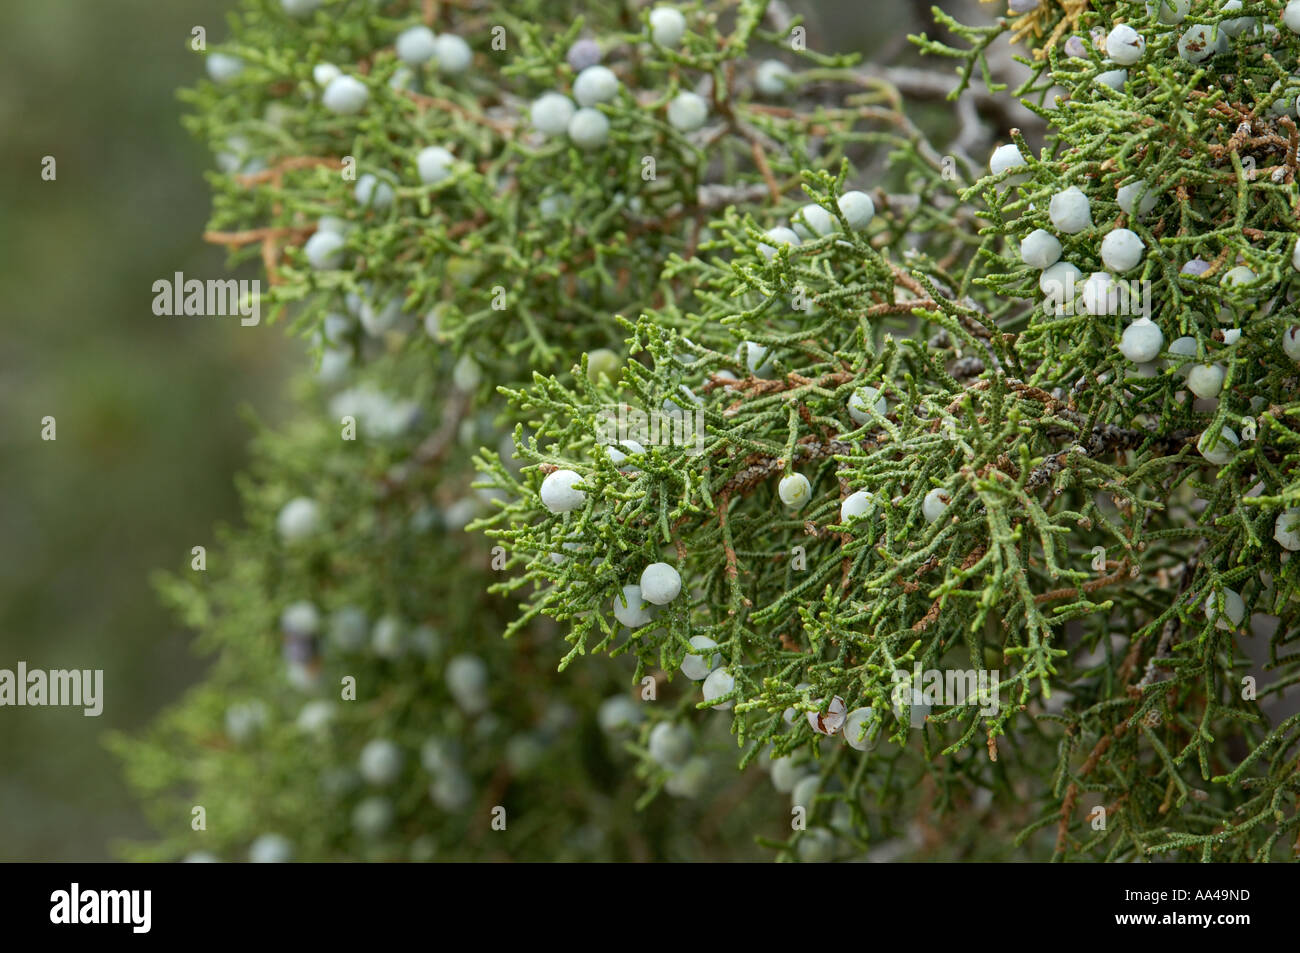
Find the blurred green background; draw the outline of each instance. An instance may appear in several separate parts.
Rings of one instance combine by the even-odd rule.
[[[113,841],[149,834],[102,739],[109,730],[138,728],[200,676],[203,664],[190,652],[190,636],[161,609],[148,581],[152,570],[187,566],[192,545],[211,545],[213,524],[239,520],[232,478],[246,461],[245,406],[272,422],[284,418],[287,374],[305,365],[304,349],[277,326],[241,327],[237,317],[156,317],[151,284],[178,271],[202,279],[227,277],[224,253],[200,240],[210,203],[202,173],[213,160],[181,130],[175,90],[202,74],[201,57],[188,48],[193,26],[205,26],[210,43],[222,40],[229,0],[6,0],[0,46],[0,316],[5,332],[0,365],[0,667],[104,669],[106,706],[100,718],[85,718],[79,709],[0,708],[0,860],[111,860]],[[810,0],[790,6],[809,12],[809,42],[822,50],[879,50],[891,60],[906,54],[905,33],[922,28],[926,5],[903,0]],[[40,440],[40,420],[56,417],[58,440]],[[57,160],[57,180],[43,181],[39,173],[46,154]],[[235,277],[260,277],[251,267]]]

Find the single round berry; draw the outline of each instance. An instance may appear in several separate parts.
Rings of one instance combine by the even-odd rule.
[[[286,838],[278,834],[268,833],[259,836],[251,845],[249,851],[249,861],[253,863],[286,863],[291,862],[294,856],[294,850],[291,842]]]
[[[1257,24],[1255,17],[1239,17],[1220,21],[1220,26],[1224,33],[1231,37],[1236,37],[1254,30]],[[1220,12],[1229,13],[1240,11],[1243,7],[1242,0],[1226,0],[1220,8]]]
[[[670,102],[667,109],[667,117],[670,125],[682,132],[690,132],[700,129],[707,121],[709,110],[707,101],[702,97],[690,91],[682,91]]]
[[[835,225],[833,216],[820,205],[808,204],[801,208],[792,219],[793,230],[803,239],[810,240],[830,234],[834,231]],[[1299,242],[1296,248],[1300,248]]]
[[[304,18],[308,16],[320,6],[322,0],[280,0],[282,9],[289,15],[296,18]]]
[[[429,790],[431,800],[445,812],[457,812],[465,808],[473,798],[473,787],[471,781],[460,769],[439,775],[431,784]]]
[[[588,353],[587,372],[588,380],[593,384],[597,384],[603,379],[612,382],[617,381],[622,364],[620,357],[612,350],[605,348],[598,348]]]
[[[1145,38],[1128,24],[1119,24],[1113,28],[1106,38],[1106,51],[1108,56],[1112,61],[1121,65],[1131,65],[1137,63],[1142,57],[1145,51]]]
[[[1081,293],[1081,302],[1085,313],[1095,316],[1105,316],[1115,314],[1119,309],[1121,290],[1113,275],[1105,272],[1094,272],[1084,281]]]
[[[1035,229],[1020,242],[1020,253],[1022,261],[1029,267],[1042,270],[1047,268],[1059,261],[1062,251],[1062,247],[1060,241],[1050,233],[1042,229]]]
[[[693,799],[699,797],[709,789],[710,762],[706,758],[698,756],[688,760],[685,764],[672,771],[664,785],[664,790],[673,796]]]
[[[1117,203],[1125,213],[1138,218],[1146,216],[1156,205],[1158,197],[1154,190],[1149,190],[1146,180],[1140,179],[1121,187],[1117,191]]]
[[[609,120],[603,113],[593,108],[583,108],[576,111],[568,123],[567,130],[570,140],[583,151],[598,148],[607,142],[610,130]]]
[[[640,628],[653,620],[652,605],[644,598],[639,585],[627,585],[622,587],[621,593],[613,599],[613,614],[619,623],[630,629]]]
[[[1197,355],[1197,342],[1195,338],[1188,336],[1184,336],[1174,340],[1167,349],[1169,354],[1176,358],[1189,358],[1194,359]],[[1166,362],[1168,367],[1177,368],[1176,373],[1185,377],[1190,369],[1186,361],[1172,360]]]
[[[436,51],[436,37],[433,31],[424,25],[415,25],[405,30],[396,38],[395,47],[398,58],[407,64],[418,65],[425,63],[434,58]]]
[[[301,710],[295,722],[297,728],[305,734],[318,736],[325,733],[334,719],[336,713],[334,704],[330,701],[317,699],[306,703]]]
[[[309,265],[316,270],[334,270],[341,266],[343,259],[344,237],[332,232],[318,230],[303,244],[303,252]]]
[[[685,34],[687,25],[684,15],[675,7],[660,5],[651,10],[648,19],[652,41],[658,45],[675,49],[680,44]]]
[[[364,611],[355,606],[345,606],[335,611],[331,616],[329,624],[328,635],[332,644],[343,652],[354,652],[359,650],[365,645],[369,631],[369,622]]]
[[[875,733],[868,730],[868,724],[871,720],[873,713],[873,709],[869,707],[860,707],[849,712],[845,717],[842,730],[845,741],[856,750],[865,751],[875,746],[877,739]]]
[[[1204,607],[1206,619],[1214,624],[1219,630],[1231,630],[1240,627],[1246,617],[1246,607],[1240,594],[1233,590],[1224,588],[1219,595],[1212,593],[1207,600]],[[1220,615],[1219,598],[1220,594],[1222,599],[1223,613]]]
[[[406,626],[401,619],[393,615],[384,615],[376,621],[371,634],[371,649],[376,656],[386,659],[396,659],[403,655],[406,649]]]
[[[543,504],[553,513],[559,514],[573,511],[582,507],[586,500],[586,493],[575,486],[582,481],[581,475],[572,470],[562,469],[553,472],[546,476],[541,485],[540,494]]]
[[[1300,325],[1291,325],[1284,330],[1281,340],[1281,346],[1287,357],[1296,362],[1300,363]]]
[[[581,71],[574,81],[573,88],[574,97],[580,106],[587,107],[613,100],[618,94],[620,83],[613,71],[602,65],[593,65]]]
[[[872,507],[874,501],[870,494],[864,491],[855,491],[842,501],[840,513],[840,523],[846,524],[867,514]]]
[[[1275,521],[1274,534],[1275,541],[1286,550],[1293,551],[1300,551],[1300,508],[1288,508],[1278,515]]]
[[[1231,428],[1225,426],[1219,431],[1213,447],[1209,446],[1212,436],[1209,431],[1204,432],[1198,440],[1197,449],[1208,462],[1221,466],[1226,464],[1231,460],[1239,441],[1237,435]]]
[[[353,115],[361,111],[366,105],[369,95],[367,87],[360,81],[353,77],[345,75],[340,75],[331,80],[322,95],[322,104],[330,111],[339,115]]]
[[[1015,143],[1008,143],[997,148],[991,155],[989,166],[992,174],[997,175],[1014,168],[1026,166],[1027,162]]]
[[[606,734],[614,734],[628,730],[641,721],[642,713],[636,703],[626,694],[617,694],[602,702],[597,711],[597,722]]]
[[[761,94],[768,97],[779,97],[789,90],[793,80],[793,75],[790,69],[784,62],[773,59],[768,59],[760,63],[756,69],[755,80],[756,87]]]
[[[451,175],[451,167],[454,161],[454,156],[444,148],[436,146],[424,147],[417,155],[416,162],[418,175],[422,183],[431,185],[440,183]]]
[[[646,452],[644,446],[634,440],[620,441],[618,447],[611,445],[606,446],[606,453],[611,462],[622,472],[631,474],[640,472],[636,466],[626,462],[630,456],[643,456]]]
[[[571,45],[566,53],[566,61],[575,72],[580,72],[589,67],[599,64],[603,56],[601,48],[598,42],[590,38],[582,38],[577,40]]]
[[[237,56],[219,52],[212,52],[205,58],[205,69],[210,79],[219,84],[226,84],[231,82],[241,74],[245,65],[243,60]]]
[[[647,601],[656,605],[665,605],[676,599],[681,590],[682,580],[677,570],[667,563],[657,562],[649,565],[644,569],[640,578],[640,588],[642,596]]]
[[[781,225],[767,230],[764,234],[767,242],[758,243],[758,249],[765,259],[770,260],[775,256],[780,246],[797,247],[800,243],[799,236],[792,230]]]
[[[1101,258],[1107,269],[1112,273],[1121,274],[1134,268],[1141,262],[1145,249],[1142,239],[1134,232],[1125,228],[1118,228],[1108,233],[1101,243]]]
[[[1197,397],[1204,399],[1216,398],[1221,391],[1225,376],[1225,369],[1219,364],[1195,364],[1189,370],[1187,376],[1188,389]]]
[[[951,503],[951,494],[943,488],[936,488],[927,492],[922,502],[922,514],[927,522],[934,523],[941,519]]]
[[[1042,292],[1062,304],[1073,300],[1084,278],[1082,270],[1070,262],[1059,261],[1040,272],[1039,287]]]
[[[874,201],[866,193],[854,190],[843,194],[838,200],[837,205],[849,226],[853,230],[860,230],[864,228],[871,222],[875,215]]]
[[[705,679],[702,686],[702,693],[705,701],[712,702],[733,692],[735,688],[735,681],[733,676],[727,668],[721,667],[711,672]],[[724,710],[732,708],[734,703],[731,699],[711,706],[716,710]]]
[[[280,626],[282,633],[290,637],[305,638],[315,635],[319,629],[320,623],[319,613],[315,605],[309,601],[301,600],[291,604],[282,611],[280,618]]]
[[[404,759],[401,750],[395,742],[383,738],[370,740],[362,749],[359,760],[360,775],[369,783],[378,786],[385,786],[394,782],[400,775]]]
[[[391,825],[394,817],[394,810],[390,799],[380,796],[373,796],[364,799],[357,804],[352,813],[352,824],[355,831],[363,838],[376,838],[386,832]]]
[[[468,654],[461,654],[448,661],[445,673],[445,680],[448,688],[459,706],[469,714],[478,714],[487,708],[488,667],[479,657]]]
[[[861,425],[869,422],[873,419],[872,410],[883,417],[887,410],[887,401],[875,387],[864,386],[855,390],[848,400],[847,409],[853,421]]]
[[[454,34],[447,33],[437,36],[435,43],[435,55],[439,72],[451,74],[464,73],[472,64],[473,54],[471,49],[464,39]]]
[[[1240,264],[1224,274],[1222,281],[1224,287],[1234,290],[1244,289],[1255,283],[1257,276],[1251,268]]]
[[[796,509],[800,508],[808,502],[811,497],[811,486],[807,478],[803,474],[794,473],[786,476],[781,479],[778,486],[778,493],[780,498],[786,505]]]
[[[395,198],[395,193],[392,185],[380,179],[372,173],[366,173],[358,178],[353,195],[363,208],[385,209],[391,206]]]
[[[1192,0],[1147,0],[1146,11],[1148,15],[1156,11],[1157,5],[1159,9],[1157,15],[1160,23],[1167,25],[1174,25],[1180,23],[1188,14],[1192,4]]]
[[[321,518],[319,506],[315,501],[304,497],[298,497],[286,503],[277,516],[277,531],[283,540],[290,543],[300,541],[314,535],[320,528]]]
[[[248,742],[264,727],[267,721],[267,708],[260,700],[246,703],[235,703],[226,710],[224,720],[226,733],[235,743],[242,744]]]
[[[703,650],[705,654],[686,654],[683,659],[680,668],[684,676],[693,681],[699,681],[706,678],[710,672],[720,664],[721,656],[715,653],[711,657],[706,651],[717,647],[717,642],[705,636],[692,636],[689,641],[692,648],[698,650]]]
[[[1207,61],[1215,54],[1226,51],[1227,46],[1226,35],[1221,32],[1217,24],[1201,24],[1190,27],[1179,39],[1177,45],[1179,56],[1187,62],[1193,64],[1199,64]]]
[[[1119,346],[1121,352],[1128,361],[1139,364],[1145,363],[1155,359],[1163,349],[1163,334],[1157,325],[1148,318],[1143,317],[1136,320],[1126,328],[1121,338]]]
[[[1095,77],[1095,82],[1118,92],[1122,92],[1128,80],[1128,71],[1121,68],[1102,72]]]
[[[547,136],[558,136],[566,133],[570,122],[577,108],[569,97],[554,91],[544,94],[532,103],[530,114],[531,121],[534,127]]]
[[[1075,234],[1093,226],[1090,201],[1085,193],[1076,186],[1072,186],[1052,196],[1049,205],[1049,216],[1054,227],[1065,234]]]
[[[1199,277],[1209,270],[1211,266],[1209,262],[1199,258],[1194,258],[1187,261],[1180,269],[1180,274],[1185,274],[1194,277]]]
[[[797,764],[791,756],[787,755],[772,761],[771,768],[771,777],[774,788],[780,793],[791,793],[800,780],[808,773],[805,765]]]
[[[658,723],[652,728],[648,739],[647,746],[651,758],[665,768],[674,768],[684,763],[690,756],[693,745],[693,738],[689,727],[665,721]]]
[[[1300,33],[1300,0],[1290,0],[1284,10],[1282,18],[1284,25],[1294,33]]]

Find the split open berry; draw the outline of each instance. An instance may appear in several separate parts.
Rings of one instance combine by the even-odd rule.
[[[1285,329],[1282,334],[1281,341],[1282,348],[1287,357],[1296,362],[1300,362],[1300,325],[1291,325]]]
[[[809,724],[815,732],[825,735],[833,735],[839,731],[844,722],[847,710],[844,700],[838,696],[834,696],[824,711],[820,710],[822,699],[817,700],[818,710],[806,712],[806,716]]]
[[[951,494],[943,488],[936,488],[928,491],[922,502],[922,513],[927,522],[933,523],[942,518],[952,500]]]

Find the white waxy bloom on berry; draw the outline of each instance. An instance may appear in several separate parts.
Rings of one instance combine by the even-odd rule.
[[[640,589],[643,598],[656,605],[665,605],[676,599],[681,590],[682,580],[677,570],[667,563],[657,562],[649,565],[644,569],[640,578]]]
[[[381,302],[377,302],[367,299],[362,302],[358,315],[359,322],[367,334],[373,337],[379,337],[397,327],[402,318],[402,301],[399,295],[394,295]]]
[[[1107,269],[1113,273],[1124,273],[1134,268],[1141,262],[1145,249],[1142,239],[1134,232],[1125,228],[1117,228],[1108,233],[1101,243],[1101,258]]]
[[[1035,229],[1021,241],[1020,246],[1021,259],[1027,266],[1038,269],[1045,269],[1056,263],[1060,259],[1062,248],[1060,241],[1044,229]]]
[[[234,741],[241,744],[250,740],[265,726],[267,719],[267,710],[265,704],[256,700],[250,702],[233,704],[226,709],[224,722],[226,734]]]
[[[786,725],[793,725],[794,721],[798,718],[799,710],[792,706],[785,709],[782,717]],[[801,693],[811,687],[811,683],[801,682],[795,686],[795,691]]]
[[[360,801],[353,810],[351,819],[354,830],[363,838],[375,838],[387,831],[393,821],[394,811],[390,799],[380,796],[371,796]]]
[[[1128,80],[1128,70],[1120,68],[1103,72],[1095,76],[1095,82],[1119,92],[1123,91],[1124,87]]]
[[[353,195],[362,207],[369,207],[379,210],[385,209],[391,206],[396,196],[392,185],[380,179],[372,173],[366,173],[358,178]]]
[[[1015,143],[1009,143],[997,148],[992,154],[989,165],[992,174],[997,175],[1014,168],[1026,166],[1027,162]]]
[[[1300,33],[1300,0],[1290,0],[1284,10],[1282,18],[1284,25],[1294,33]]]
[[[365,645],[369,631],[369,622],[364,611],[355,606],[345,606],[332,613],[329,624],[328,635],[332,644],[344,652],[354,652],[359,650]]]
[[[1086,194],[1076,186],[1072,186],[1053,195],[1049,204],[1049,216],[1054,227],[1065,234],[1074,234],[1092,227],[1090,200]]]
[[[1297,240],[1292,252],[1291,261],[1293,268],[1300,271],[1300,240]]]
[[[594,384],[598,383],[602,377],[607,379],[611,382],[617,381],[622,362],[618,354],[608,348],[598,348],[588,353],[587,374],[588,380]]]
[[[1300,362],[1300,325],[1292,325],[1285,329],[1282,335],[1281,344],[1283,350],[1287,357],[1296,362]]]
[[[341,69],[333,63],[319,63],[314,66],[312,70],[312,77],[314,82],[319,86],[323,88],[327,87],[334,79],[342,75]]]
[[[282,612],[280,618],[280,628],[285,635],[303,638],[315,635],[319,629],[320,623],[320,615],[315,605],[309,601],[301,600],[288,605]]]
[[[661,5],[652,9],[648,18],[650,28],[651,38],[655,44],[666,47],[675,48],[680,44],[685,34],[687,25],[685,17],[676,7]]]
[[[417,155],[416,162],[418,175],[422,183],[431,185],[440,183],[451,175],[451,168],[455,160],[453,155],[444,148],[436,146],[424,147]]]
[[[620,83],[613,71],[602,65],[593,65],[581,71],[574,81],[573,88],[574,97],[580,106],[587,107],[613,100],[618,94]]]
[[[1198,277],[1204,274],[1211,267],[1210,263],[1200,258],[1194,258],[1187,261],[1180,269],[1180,273],[1194,277]]]
[[[802,777],[796,782],[791,791],[791,807],[802,807],[807,810],[812,808],[815,797],[819,793],[821,785],[821,777],[816,774],[809,774]]]
[[[322,353],[320,366],[317,373],[318,379],[326,385],[331,386],[341,383],[346,379],[351,368],[354,356],[352,348],[348,346],[339,348],[329,347],[325,348]]]
[[[743,359],[748,373],[756,377],[763,377],[772,370],[772,363],[769,357],[768,348],[758,343],[746,341],[741,344],[737,352],[737,356]]]
[[[286,863],[291,862],[294,856],[293,844],[286,838],[278,834],[268,833],[259,836],[251,845],[249,851],[249,861],[253,863]],[[289,0],[283,0],[287,4]]]
[[[1188,389],[1197,397],[1204,399],[1216,398],[1221,391],[1225,376],[1225,369],[1219,364],[1195,364],[1189,370],[1187,376]]]
[[[603,56],[601,48],[598,42],[590,38],[581,38],[572,43],[566,53],[566,61],[575,72],[579,72],[593,65],[599,64]]]
[[[1193,64],[1199,64],[1207,61],[1217,53],[1225,52],[1227,48],[1227,38],[1217,24],[1200,24],[1191,26],[1180,38],[1177,44],[1179,56],[1187,62]]]
[[[393,615],[385,615],[376,621],[371,634],[371,649],[375,655],[387,659],[395,659],[404,654],[406,647],[406,627],[402,620]]]
[[[784,62],[774,59],[768,59],[760,63],[757,68],[755,78],[756,87],[761,94],[768,97],[777,97],[788,91],[793,79],[792,71]]]
[[[810,203],[802,207],[792,219],[793,230],[803,239],[808,240],[827,235],[835,230],[835,222],[833,216],[820,205]],[[1296,247],[1300,248],[1300,242]]]
[[[797,247],[800,243],[800,238],[794,231],[786,227],[779,226],[767,230],[764,234],[768,241],[759,243],[757,247],[764,258],[770,260],[776,255],[779,246]]]
[[[1112,29],[1106,39],[1106,51],[1109,58],[1114,62],[1125,66],[1134,64],[1141,59],[1145,51],[1145,40],[1140,33],[1127,24],[1119,24]]]
[[[778,485],[778,493],[780,498],[786,505],[796,509],[800,508],[808,502],[811,496],[811,486],[808,480],[802,473],[792,473],[782,478]]]
[[[1146,11],[1149,16],[1158,5],[1158,19],[1160,23],[1168,25],[1179,24],[1188,14],[1192,4],[1192,0],[1147,0]]]
[[[1116,200],[1123,211],[1131,216],[1141,218],[1147,215],[1155,206],[1159,197],[1153,189],[1149,190],[1146,180],[1140,179],[1121,187],[1117,191]],[[1142,196],[1139,202],[1138,195]]]
[[[485,663],[475,655],[462,654],[453,658],[448,662],[445,673],[446,684],[457,704],[468,714],[479,714],[488,707],[487,691],[488,679],[488,669]]]
[[[667,117],[670,125],[682,132],[690,132],[700,129],[707,121],[709,110],[707,101],[696,93],[688,91],[682,91],[667,106]]]
[[[1275,521],[1274,538],[1284,549],[1291,551],[1300,551],[1300,508],[1288,508],[1278,515]]]
[[[1211,622],[1220,630],[1230,630],[1240,627],[1246,617],[1246,610],[1244,602],[1240,594],[1233,590],[1224,588],[1221,594],[1211,593],[1206,602],[1204,608],[1206,619]],[[1220,594],[1222,598],[1223,614],[1220,616],[1219,605]]]
[[[1167,349],[1169,354],[1177,358],[1195,358],[1197,354],[1197,343],[1195,338],[1188,336],[1184,336],[1174,340]],[[1168,367],[1178,367],[1177,374],[1185,377],[1189,369],[1185,362],[1172,359],[1166,362]]]
[[[319,506],[315,501],[305,497],[298,497],[287,502],[277,516],[277,530],[281,538],[287,542],[296,542],[312,536],[319,530],[321,520]]]
[[[584,150],[595,149],[605,144],[609,138],[610,126],[608,118],[598,110],[591,108],[583,108],[576,111],[568,124],[567,131],[570,139],[575,145]]]
[[[846,524],[853,520],[864,516],[871,508],[874,501],[870,494],[864,491],[855,491],[842,501],[840,513],[840,523]]]
[[[1040,289],[1047,297],[1054,313],[1064,309],[1066,305],[1072,303],[1078,293],[1084,279],[1083,271],[1070,262],[1059,261],[1041,272],[1039,282]]]
[[[244,69],[244,61],[237,56],[219,52],[212,52],[205,58],[205,69],[210,79],[219,84],[226,84],[234,80]]]
[[[618,622],[630,629],[638,628],[651,622],[653,618],[651,604],[644,598],[638,585],[627,585],[622,587],[621,595],[615,596],[613,603],[613,614]]]
[[[416,65],[426,63],[436,55],[436,37],[433,31],[423,24],[410,27],[397,36],[395,43],[395,49],[398,57],[407,64]]]
[[[1137,319],[1125,329],[1119,344],[1119,348],[1124,357],[1134,363],[1141,364],[1156,359],[1163,347],[1163,334],[1157,325],[1148,318],[1143,317]]]
[[[566,133],[570,122],[577,108],[569,97],[553,91],[545,93],[533,102],[530,111],[530,118],[534,127],[547,136],[558,136]]]
[[[838,207],[851,229],[860,230],[864,228],[871,222],[875,215],[874,201],[864,192],[855,190],[843,194],[837,201]]]
[[[711,702],[729,694],[735,689],[735,681],[733,676],[727,668],[721,667],[711,672],[704,681],[702,687],[702,693],[705,701]],[[711,706],[716,710],[724,710],[732,708],[734,703],[731,699]]]
[[[1094,272],[1083,283],[1081,295],[1081,304],[1086,313],[1095,316],[1106,316],[1115,314],[1119,310],[1122,288],[1111,274],[1104,272]]]
[[[435,55],[439,72],[454,74],[465,72],[471,66],[473,57],[472,50],[463,38],[454,34],[446,33],[437,36],[435,42]]]
[[[1220,27],[1229,37],[1235,37],[1254,30],[1257,24],[1255,17],[1239,17],[1220,21]],[[1243,6],[1242,0],[1226,0],[1220,8],[1220,12],[1229,13],[1241,10]]]
[[[692,636],[689,641],[692,648],[698,650],[705,650],[705,654],[698,655],[687,653],[683,658],[680,668],[683,675],[693,681],[699,681],[705,679],[708,675],[721,661],[721,656],[715,653],[711,657],[706,651],[717,647],[717,643],[709,637],[703,636]]]
[[[791,793],[795,786],[808,772],[803,764],[797,764],[789,754],[771,761],[770,771],[773,787],[780,793]]]
[[[922,514],[927,522],[934,523],[942,518],[952,500],[951,494],[943,488],[936,488],[929,491],[922,500]]]
[[[404,759],[400,748],[393,741],[383,738],[370,740],[362,749],[359,760],[359,769],[362,776],[368,783],[378,786],[383,786],[393,783],[400,775]]]
[[[369,95],[367,87],[353,76],[341,75],[331,80],[325,89],[322,98],[322,104],[330,111],[339,115],[353,115],[361,111],[366,104]]]
[[[848,708],[840,696],[833,696],[825,712],[819,710],[807,712],[806,717],[809,724],[815,732],[825,735],[833,735],[839,731],[844,722]],[[817,703],[819,709],[822,700],[818,698]]]
[[[851,418],[858,424],[866,424],[872,420],[872,409],[878,414],[883,416],[887,410],[887,401],[875,387],[863,386],[854,391],[848,400],[847,407]]]
[[[693,736],[688,726],[662,720],[651,729],[647,745],[651,758],[665,768],[672,768],[683,764],[690,756],[693,745]]]
[[[1241,329],[1237,328],[1223,329],[1223,343],[1230,346],[1236,343],[1240,340],[1242,333]]]
[[[304,18],[308,16],[320,6],[322,0],[280,0],[282,9],[290,16],[297,18]]]
[[[460,357],[453,368],[452,379],[453,385],[459,390],[466,393],[471,393],[475,391],[481,382],[482,374],[481,368],[471,355],[465,354]]]
[[[625,731],[641,721],[642,713],[636,703],[626,694],[619,694],[610,697],[603,701],[597,711],[597,721],[602,730],[607,734],[614,734]]]
[[[664,790],[673,796],[691,799],[700,797],[709,788],[708,781],[710,764],[707,758],[697,756],[689,760],[671,773],[664,785]]]
[[[582,480],[581,475],[572,470],[562,469],[553,472],[546,476],[541,485],[540,496],[543,503],[551,512],[556,514],[570,512],[582,507],[586,500],[586,492],[576,487]]]
[[[1232,289],[1244,288],[1254,283],[1258,277],[1248,266],[1239,265],[1225,273],[1221,283],[1226,287]]]
[[[344,237],[336,233],[318,230],[304,242],[303,251],[309,265],[316,270],[333,270],[339,268],[343,260]]]
[[[429,790],[431,799],[441,809],[448,812],[458,812],[469,804],[473,795],[473,787],[469,779],[461,769],[457,768],[439,775],[431,784]]]
[[[860,707],[849,712],[845,718],[843,725],[843,737],[850,746],[859,751],[865,751],[874,747],[877,740],[876,734],[868,730],[867,726],[873,716],[873,710],[869,707]]]
[[[1224,426],[1219,432],[1214,446],[1210,448],[1211,435],[1209,431],[1204,432],[1198,440],[1197,449],[1208,462],[1221,466],[1227,464],[1231,459],[1239,442],[1237,435],[1231,428]]]
[[[612,445],[606,445],[606,453],[611,462],[622,472],[630,474],[639,473],[639,469],[633,464],[626,463],[629,456],[641,456],[645,454],[645,448],[635,440],[620,441],[618,448]]]
[[[335,706],[331,701],[317,699],[306,703],[300,711],[295,723],[297,728],[305,734],[320,736],[326,732],[335,717]]]

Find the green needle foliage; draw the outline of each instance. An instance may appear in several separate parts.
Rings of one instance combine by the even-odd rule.
[[[1299,676],[1292,508],[1300,507],[1296,316],[1297,35],[1281,24],[1280,2],[1194,3],[1181,23],[1142,3],[1045,0],[1036,10],[970,28],[935,10],[952,43],[913,37],[921,52],[957,63],[956,96],[981,77],[995,94],[1020,97],[1048,126],[1040,148],[1007,129],[996,174],[985,174],[919,132],[887,73],[802,49],[800,23],[769,2],[689,3],[680,45],[650,42],[648,5],[533,2],[456,6],[430,25],[470,41],[474,65],[459,74],[397,60],[393,40],[430,13],[420,3],[335,0],[296,20],[275,0],[245,0],[222,50],[244,61],[238,76],[189,91],[192,129],[219,154],[210,238],[267,267],[267,301],[318,342],[323,360],[301,426],[259,438],[245,530],[228,534],[210,572],[171,579],[164,589],[216,658],[211,678],[142,738],[117,741],[165,836],[135,857],[244,856],[257,836],[278,832],[302,859],[744,857],[758,842],[783,859],[1282,860],[1296,858],[1299,723],[1282,694]],[[598,105],[609,137],[591,148],[536,130],[529,109],[544,92],[573,92],[575,40],[594,37],[620,88]],[[985,51],[1010,32],[1029,76],[1014,93],[991,82]],[[364,83],[367,101],[356,113],[331,113],[322,62]],[[316,532],[293,542],[275,529],[295,496],[316,501]],[[1104,39],[1121,22],[1138,31],[1144,49],[1119,77]],[[709,115],[695,130],[669,120],[680,92],[701,95]],[[386,775],[365,752],[376,739],[395,742],[400,765]],[[445,172],[422,181],[422,148],[449,151]],[[338,252],[313,263],[310,243],[329,231],[343,238]],[[208,807],[208,831],[190,830],[192,806]],[[368,627],[359,640],[342,623],[360,611]],[[653,590],[675,571],[681,592]]]

